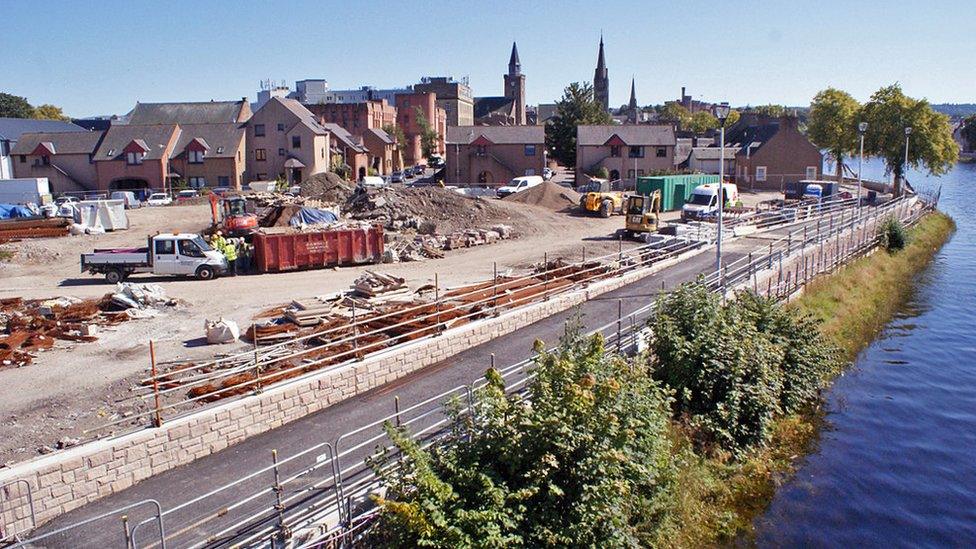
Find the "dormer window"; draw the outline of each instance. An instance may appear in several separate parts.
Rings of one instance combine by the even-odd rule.
[[[127,152],[126,155],[126,165],[141,165],[145,156],[145,152]]]
[[[188,153],[188,162],[192,164],[199,164],[203,163],[204,157],[204,151],[200,150],[189,150]]]

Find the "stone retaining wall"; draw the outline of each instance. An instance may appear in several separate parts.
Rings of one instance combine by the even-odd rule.
[[[142,480],[224,449],[248,438],[278,427],[395,380],[429,365],[563,311],[592,298],[629,284],[708,249],[703,247],[666,261],[610,279],[593,282],[586,287],[504,313],[497,317],[478,321],[445,331],[438,337],[421,339],[399,348],[374,354],[361,361],[314,373],[252,395],[169,421],[159,428],[151,428],[115,438],[96,441],[20,464],[0,473],[0,484],[23,478],[31,485],[37,525],[95,500],[125,489]],[[26,491],[22,484],[0,489],[0,537],[28,531],[32,527]]]

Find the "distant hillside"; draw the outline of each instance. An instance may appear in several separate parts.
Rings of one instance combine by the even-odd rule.
[[[954,118],[962,118],[976,113],[976,104],[969,103],[967,104],[938,104],[932,105],[933,109],[939,112]]]

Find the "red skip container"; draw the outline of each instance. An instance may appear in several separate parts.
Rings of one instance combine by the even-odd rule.
[[[377,225],[366,229],[345,229],[285,234],[267,234],[259,233],[253,236],[256,268],[259,272],[266,273],[362,264],[377,263],[382,261],[384,247],[382,226]]]

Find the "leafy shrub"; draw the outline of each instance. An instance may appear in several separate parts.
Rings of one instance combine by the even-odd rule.
[[[422,450],[406,433],[388,426],[388,432],[403,455],[379,454],[372,465],[390,486],[385,498],[377,498],[383,512],[370,544],[391,547],[485,547],[542,546],[637,547],[642,535],[666,516],[674,475],[668,431],[668,400],[665,392],[642,371],[605,352],[602,337],[568,339],[558,352],[540,354],[526,400],[505,394],[503,381],[495,370],[487,372],[488,385],[476,393],[477,421],[455,412],[453,434],[449,443]],[[393,459],[402,459],[401,468],[384,467]]]
[[[772,300],[745,293],[725,306],[699,282],[685,285],[658,299],[656,316],[651,321],[652,375],[674,391],[673,415],[689,425],[699,448],[720,449],[739,457],[753,447],[765,443],[769,438],[774,419],[781,414],[795,412],[818,397],[835,355],[830,346],[818,339],[815,321],[784,308]]]
[[[887,252],[893,253],[903,249],[907,243],[907,232],[904,225],[898,219],[893,216],[889,216],[880,224],[879,231],[882,245]]]

